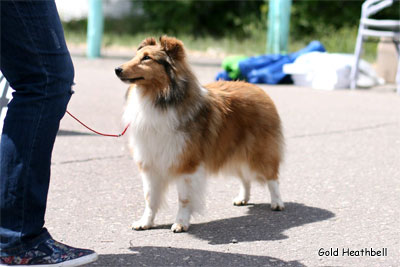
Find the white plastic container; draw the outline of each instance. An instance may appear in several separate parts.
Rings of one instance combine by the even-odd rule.
[[[310,87],[317,89],[328,90],[341,89],[350,88],[350,78],[351,66],[354,60],[354,56],[351,54],[335,54],[323,52],[312,52],[301,56],[292,64],[287,64],[283,66],[283,73],[290,74],[295,85]],[[383,84],[384,80],[378,76],[370,64],[363,60],[361,60],[359,65],[360,67],[360,72],[358,76],[357,85],[359,87],[371,87],[379,84]]]

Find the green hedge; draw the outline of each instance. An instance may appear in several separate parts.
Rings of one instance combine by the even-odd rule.
[[[131,15],[117,19],[107,19],[105,23],[105,45],[120,44],[136,44],[138,37],[165,34],[174,35],[182,39],[193,49],[200,49],[214,46],[231,53],[257,54],[265,52],[268,7],[269,3],[265,1],[196,1],[192,0],[164,1],[154,1],[132,0],[132,6]],[[290,51],[295,51],[305,46],[310,41],[315,39],[321,41],[329,52],[353,53],[361,11],[362,1],[323,1],[293,0],[292,4],[289,46]],[[84,42],[85,38],[87,20],[81,20],[63,23],[69,39]],[[386,9],[378,14],[377,18],[400,19],[400,2],[396,2],[392,7]],[[366,53],[371,58],[375,55],[376,44],[366,44]]]
[[[266,20],[269,5],[267,1],[246,1],[242,0],[234,1],[207,1],[191,0],[157,1],[132,0],[132,6],[131,15],[120,19],[108,19],[105,28],[105,32],[134,34],[148,32],[164,32],[168,34],[189,34],[195,36],[212,36],[216,37],[233,36],[240,38],[244,38],[267,30]],[[291,15],[291,36],[297,38],[306,35],[320,35],[325,33],[329,30],[358,25],[363,1],[324,1],[293,0]],[[395,18],[400,19],[400,3],[399,2],[379,14],[378,18]],[[67,23],[67,30],[86,30],[86,20]]]

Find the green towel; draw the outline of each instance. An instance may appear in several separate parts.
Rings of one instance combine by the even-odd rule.
[[[225,58],[222,63],[222,68],[228,72],[229,77],[233,80],[235,80],[241,77],[241,75],[239,67],[239,61],[240,61],[247,58],[246,56],[229,56]]]

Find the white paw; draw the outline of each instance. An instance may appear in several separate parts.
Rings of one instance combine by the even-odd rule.
[[[280,200],[274,200],[276,201],[272,201],[271,204],[271,209],[274,211],[283,211],[285,207],[283,202]]]
[[[171,230],[175,233],[185,232],[188,231],[189,227],[189,225],[184,225],[180,223],[174,223],[171,228]]]
[[[153,223],[146,220],[140,219],[142,220],[137,221],[132,224],[132,229],[135,230],[147,230],[151,228],[152,226],[153,228]]]
[[[248,199],[243,199],[245,198],[239,196],[237,197],[233,200],[233,204],[236,206],[242,206],[247,204],[248,203]]]

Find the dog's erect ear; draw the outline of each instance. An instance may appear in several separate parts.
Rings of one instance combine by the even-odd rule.
[[[160,45],[162,48],[168,55],[170,57],[174,60],[180,60],[184,58],[185,57],[185,53],[183,45],[183,43],[179,40],[175,38],[164,35],[160,37],[159,42],[160,40]]]
[[[137,50],[139,50],[144,47],[147,46],[156,45],[156,41],[155,38],[151,37],[150,37],[146,38],[146,39],[142,41]]]

